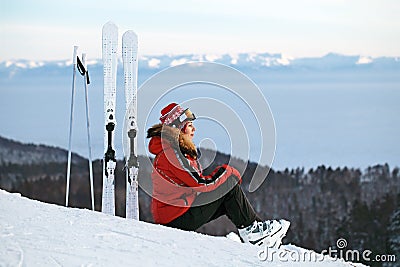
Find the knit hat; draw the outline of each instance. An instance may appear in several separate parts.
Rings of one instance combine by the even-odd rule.
[[[184,109],[176,103],[171,103],[165,107],[161,110],[161,115],[160,120],[162,124],[167,125],[171,125],[177,127],[181,130],[186,124],[186,122],[195,120],[196,118],[194,114],[188,109],[190,108]]]

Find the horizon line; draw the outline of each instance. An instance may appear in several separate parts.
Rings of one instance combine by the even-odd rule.
[[[154,57],[169,56],[167,57],[190,56],[209,56],[220,57],[228,55],[231,56],[236,56],[245,54],[252,55],[257,55],[268,54],[272,56],[281,56],[281,58],[289,59],[293,60],[300,59],[308,59],[323,58],[327,56],[332,55],[348,57],[354,57],[374,59],[385,58],[389,58],[400,59],[400,55],[398,56],[391,56],[383,55],[377,56],[357,54],[350,54],[335,52],[330,52],[324,53],[320,55],[292,56],[288,53],[276,52],[268,52],[266,51],[262,52],[258,52],[250,51],[248,52],[231,52],[221,53],[215,52],[185,53],[172,53],[174,52],[160,53],[138,54],[138,58]],[[68,61],[72,59],[70,58],[46,59],[13,58],[9,58],[7,59],[0,59],[1,63],[9,61],[32,61],[39,62],[37,61],[47,62]],[[102,57],[91,57],[93,58],[88,58],[88,60],[102,60]],[[122,58],[122,54],[118,53],[118,59]],[[213,61],[211,60],[203,60],[198,61]],[[219,59],[217,57],[214,61]]]

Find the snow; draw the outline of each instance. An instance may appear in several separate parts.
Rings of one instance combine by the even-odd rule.
[[[6,68],[12,67],[16,67],[22,69],[32,69],[44,66],[46,64],[42,61],[37,61],[29,60],[31,61],[25,60],[17,60],[13,61],[9,60],[3,63]]]
[[[284,56],[283,54],[280,59],[279,57],[277,60],[276,60],[278,64],[283,65],[281,66],[286,66],[290,65],[290,61],[294,59],[293,58]]]
[[[91,60],[86,60],[86,63],[89,67],[91,65],[95,65],[102,64],[102,61],[93,59]]]
[[[239,55],[237,54],[232,54],[234,53],[230,54],[229,55],[229,56],[231,59],[229,63],[233,65],[236,65],[237,64],[239,59]]]
[[[159,68],[160,66],[160,62],[161,62],[160,60],[156,58],[153,58],[148,61],[148,66],[151,68]]]
[[[175,266],[270,266],[274,267],[283,266],[314,266],[343,267],[356,265],[320,256],[319,262],[292,261],[297,257],[289,256],[289,251],[298,253],[313,252],[291,245],[285,245],[279,250],[268,250],[267,254],[260,247],[239,243],[234,233],[230,234],[228,238],[222,237],[214,237],[191,232],[187,232],[162,226],[106,215],[102,213],[81,209],[64,207],[32,200],[0,190],[0,266]],[[267,255],[271,256],[281,253],[279,257],[265,259]]]
[[[365,64],[369,64],[373,62],[372,58],[363,56],[360,56],[357,62],[355,63],[358,65]]]
[[[247,55],[246,62],[255,62],[257,57],[257,54],[255,53],[250,53]]]
[[[58,62],[55,64],[59,67],[71,66],[73,64],[73,60],[67,60],[65,61]]]
[[[6,61],[4,65],[5,65],[6,69],[7,68],[13,65],[15,63],[12,61]]]
[[[181,58],[179,59],[175,59],[170,63],[170,67],[172,67],[183,64],[187,63],[189,61],[185,58]]]
[[[221,55],[209,54],[210,55],[205,55],[205,57],[206,61],[213,62],[214,62],[222,58],[222,56]]]
[[[140,56],[140,62],[144,62],[144,65],[151,69],[158,69],[180,65],[192,61],[204,61],[215,62],[223,64],[234,65],[239,68],[244,67],[249,67],[256,68],[261,67],[272,68],[292,66],[300,68],[305,67],[310,67],[319,69],[322,67],[344,67],[366,65],[377,62],[382,66],[393,69],[393,66],[398,66],[399,59],[396,57],[384,58],[386,57],[377,58],[373,58],[369,56],[347,56],[339,54],[331,53],[325,56],[317,58],[296,58],[281,54],[275,54],[250,52],[238,54],[233,53],[223,54],[210,54],[162,55]],[[71,59],[66,60],[44,61],[38,61],[19,59],[21,60],[9,60],[0,62],[0,67],[12,71],[15,69],[21,70],[32,69],[51,66],[55,65],[61,68],[71,66],[73,62]],[[88,59],[87,62],[91,67],[102,67],[102,59]],[[122,59],[119,55],[117,63],[122,64]]]

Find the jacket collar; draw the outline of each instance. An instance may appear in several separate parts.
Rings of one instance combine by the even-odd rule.
[[[182,153],[190,156],[196,160],[198,156],[196,147],[192,141],[188,136],[184,134],[177,128],[161,124],[156,124],[148,129],[147,134],[147,138],[152,138],[149,145],[150,152],[154,154],[158,154],[164,149],[163,142],[166,141],[175,149],[179,148]]]

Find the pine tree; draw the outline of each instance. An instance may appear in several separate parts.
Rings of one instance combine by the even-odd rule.
[[[397,261],[393,262],[387,262],[382,266],[387,267],[398,266],[398,265],[400,261],[400,208],[398,208],[398,209],[394,211],[390,219],[390,222],[388,230],[389,236],[387,244],[388,246],[388,250],[391,255],[395,255]]]

